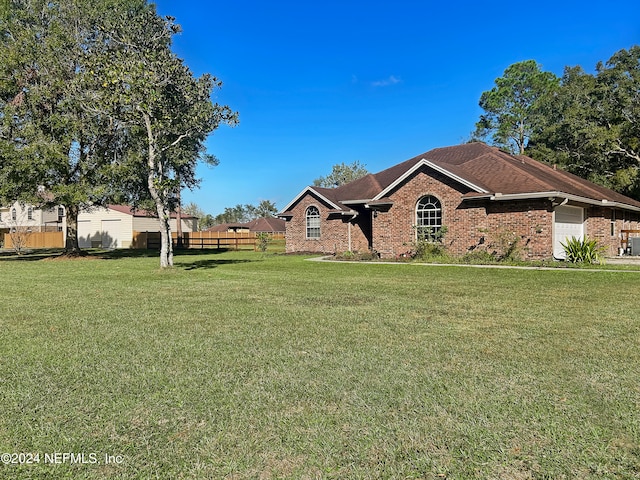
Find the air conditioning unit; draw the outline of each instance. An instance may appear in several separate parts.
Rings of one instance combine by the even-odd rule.
[[[640,237],[630,237],[629,239],[629,243],[631,250],[631,255],[637,256],[640,255]]]

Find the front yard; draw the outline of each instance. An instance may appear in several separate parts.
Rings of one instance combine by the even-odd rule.
[[[303,257],[243,252],[215,253],[190,252],[176,257],[176,269],[159,272],[156,257],[112,255],[105,259],[0,261],[3,292],[0,304],[0,449],[2,460],[0,478],[452,478],[622,478],[640,478],[640,300],[640,272],[511,270],[437,266],[308,262]],[[39,454],[39,461],[20,466],[21,454]]]

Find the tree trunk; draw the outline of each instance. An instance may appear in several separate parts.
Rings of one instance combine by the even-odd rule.
[[[155,203],[160,225],[161,240],[160,261],[160,268],[168,268],[173,266],[173,254],[170,223],[170,213],[154,184],[153,180],[154,176],[150,172],[148,180],[148,185],[149,191]]]
[[[142,111],[148,138],[148,144],[147,161],[148,167],[147,186],[150,194],[155,203],[160,225],[161,240],[160,263],[160,268],[166,268],[173,267],[173,254],[170,223],[170,213],[166,204],[166,192],[160,191],[156,185],[156,178],[162,178],[163,171],[162,164],[157,162],[154,136],[150,116]]]
[[[78,221],[79,207],[76,205],[65,206],[66,214],[66,228],[65,251],[66,255],[73,254],[80,254],[81,250],[79,246],[78,237]]]
[[[169,213],[164,205],[160,202],[156,202],[156,205],[159,217],[161,233],[161,240],[160,263],[161,268],[168,268],[173,266],[173,253]]]
[[[177,202],[177,216],[176,220],[177,226],[177,247],[180,248],[182,247],[182,239],[183,235],[181,222],[182,222],[181,199],[181,191],[180,184],[178,181]]]

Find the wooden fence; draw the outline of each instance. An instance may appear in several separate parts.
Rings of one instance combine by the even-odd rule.
[[[179,241],[176,232],[172,232],[172,242],[174,247],[183,248],[201,249],[208,248],[232,248],[236,250],[243,248],[249,248],[256,249],[258,241],[256,232],[212,232],[205,231],[201,232],[184,232]],[[160,249],[160,232],[135,232],[134,230],[131,244],[132,248],[143,249]],[[285,237],[283,232],[271,233],[271,240],[283,242]]]
[[[65,241],[63,232],[22,232],[17,232],[4,234],[4,248],[10,249],[19,248],[64,248]]]
[[[203,232],[184,232],[179,243],[176,232],[172,232],[173,247],[202,249],[207,248],[231,248],[235,249],[246,248],[257,249],[258,240],[255,232]],[[4,248],[13,249],[17,243],[20,248],[64,248],[65,241],[63,232],[19,232],[4,234]],[[131,248],[142,249],[160,249],[160,232],[133,232]],[[276,244],[284,242],[284,232],[271,233],[271,240]]]

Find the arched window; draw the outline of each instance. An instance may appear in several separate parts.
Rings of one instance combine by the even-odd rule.
[[[309,206],[306,211],[306,238],[311,239],[320,239],[320,214],[318,208],[314,206]]]
[[[417,236],[419,240],[435,241],[440,237],[439,233],[442,226],[442,211],[441,202],[434,196],[428,195],[421,198],[418,202],[416,208],[416,222]]]
[[[29,220],[33,220],[33,209],[32,207],[28,207],[27,214],[27,219]]]
[[[12,208],[11,213],[11,217],[12,221],[17,221],[17,212],[15,208]]]

